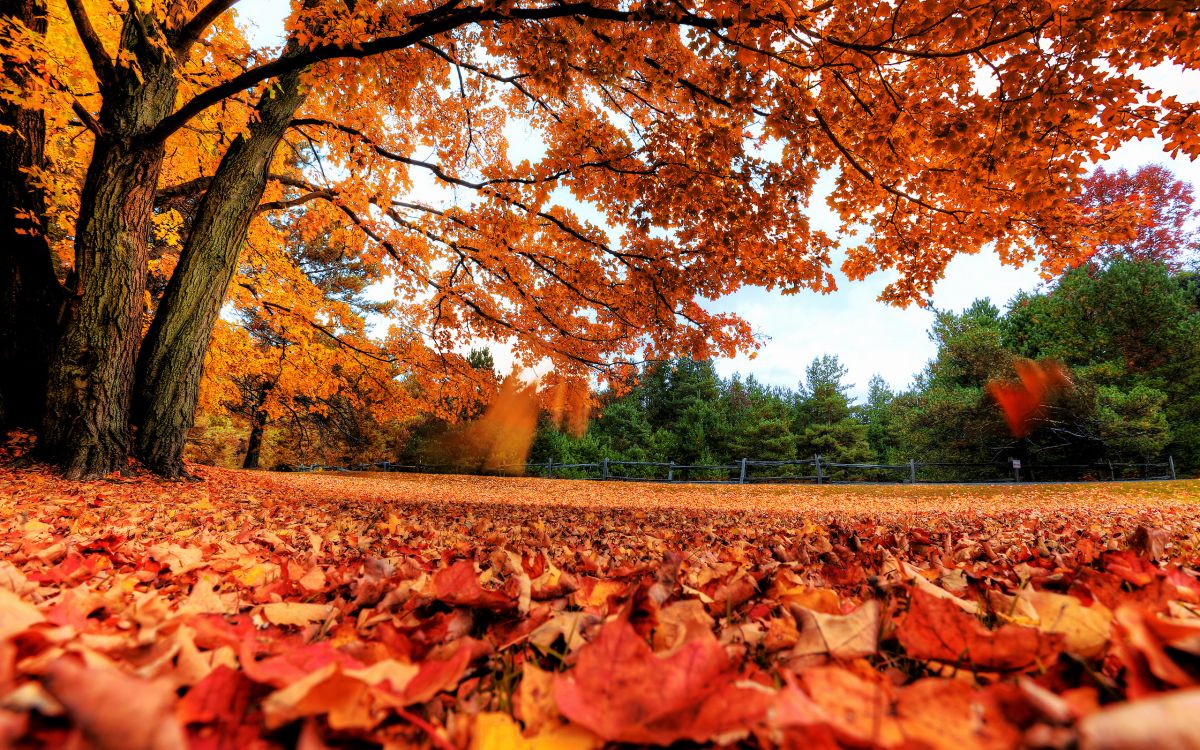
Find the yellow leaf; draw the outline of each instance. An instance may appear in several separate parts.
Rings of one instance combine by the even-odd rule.
[[[1035,627],[1042,632],[1062,635],[1067,651],[1085,658],[1095,657],[1102,653],[1110,639],[1110,630],[1113,617],[1111,610],[1099,602],[1095,602],[1090,606],[1085,606],[1075,597],[1027,588],[1021,590],[1014,596],[1007,596],[993,591],[989,597],[993,607],[1002,620],[1022,625]]]
[[[523,737],[517,723],[507,713],[485,712],[476,716],[470,750],[591,750],[604,744],[595,735],[583,728],[573,725],[550,726],[532,737]]]
[[[263,605],[262,610],[263,616],[270,622],[277,625],[289,625],[302,626],[310,623],[324,620],[330,612],[329,606],[321,604],[290,602],[277,602]]]

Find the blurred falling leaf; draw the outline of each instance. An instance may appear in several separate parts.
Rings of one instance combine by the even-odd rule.
[[[1054,360],[1035,361],[1026,359],[1018,359],[1013,363],[1019,379],[1017,383],[995,381],[987,383],[987,391],[1001,407],[1011,433],[1017,438],[1026,437],[1033,429],[1035,421],[1040,417],[1049,398],[1059,391],[1071,386],[1072,382],[1065,368]]]

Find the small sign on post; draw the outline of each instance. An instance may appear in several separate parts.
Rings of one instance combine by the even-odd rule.
[[[1014,481],[1021,482],[1020,473],[1022,464],[1020,459],[1015,459],[1015,457],[1012,461],[1012,465],[1014,472]]]

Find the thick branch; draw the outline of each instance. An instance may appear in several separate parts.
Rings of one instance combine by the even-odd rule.
[[[178,30],[172,45],[177,55],[183,57],[187,54],[191,47],[217,19],[240,0],[211,0],[195,14],[196,15]]]
[[[609,255],[628,267],[630,257],[649,262],[654,259],[644,255],[620,252],[583,234],[581,230],[548,212],[534,208],[517,199],[496,190],[494,185],[508,183],[535,184],[542,180],[516,178],[478,182],[473,182],[449,174],[438,164],[411,158],[390,151],[377,144],[362,132],[351,127],[321,120],[293,120],[294,125],[309,124],[327,126],[364,140],[378,155],[391,160],[428,170],[446,184],[472,189],[493,197],[511,206],[549,222],[568,235]],[[578,165],[582,167],[608,166],[603,162],[591,162]],[[563,170],[545,179],[552,180],[569,173],[569,170]]]
[[[82,0],[67,0],[67,5],[77,32],[90,59],[95,73],[102,85],[106,85],[111,79],[113,70],[113,62],[104,47],[90,20]]]
[[[197,95],[159,123],[147,136],[149,140],[164,140],[199,113],[231,96],[277,76],[306,68],[321,62],[337,59],[360,59],[411,47],[426,39],[471,23],[548,20],[573,17],[620,22],[662,22],[707,29],[724,28],[733,25],[733,21],[678,14],[664,14],[646,10],[630,11],[599,7],[583,2],[524,9],[519,8],[502,10],[480,6],[453,9],[429,20],[402,34],[346,44],[323,44],[298,53],[286,55],[246,71]]]
[[[286,209],[305,204],[313,200],[324,199],[328,200],[334,198],[335,194],[331,191],[325,190],[319,190],[304,194],[295,198],[283,200],[271,201],[260,204],[256,209],[256,213]]]
[[[198,194],[206,190],[212,180],[212,176],[201,176],[173,185],[161,188],[156,192],[155,199],[156,206],[162,205],[172,200]],[[319,190],[306,182],[287,175],[277,174],[269,174],[267,179],[308,191],[315,191]]]
[[[80,102],[72,96],[72,110],[80,119],[84,125],[98,138],[103,136],[104,132],[102,126]]]

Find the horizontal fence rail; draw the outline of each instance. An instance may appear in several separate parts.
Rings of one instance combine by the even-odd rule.
[[[985,483],[1176,480],[1173,456],[1160,463],[1110,462],[1087,464],[952,462],[919,462],[914,459],[902,464],[838,463],[816,455],[809,459],[773,460],[741,459],[732,463],[710,464],[684,464],[671,462],[631,461],[605,458],[598,462],[584,463],[539,462],[483,468],[474,471],[462,465],[415,465],[387,462],[361,463],[345,466],[303,464],[291,467],[291,471],[362,472],[400,472],[502,474],[520,473],[547,478],[561,478],[608,481],[675,483],[770,484],[806,483],[817,484],[890,484]]]

